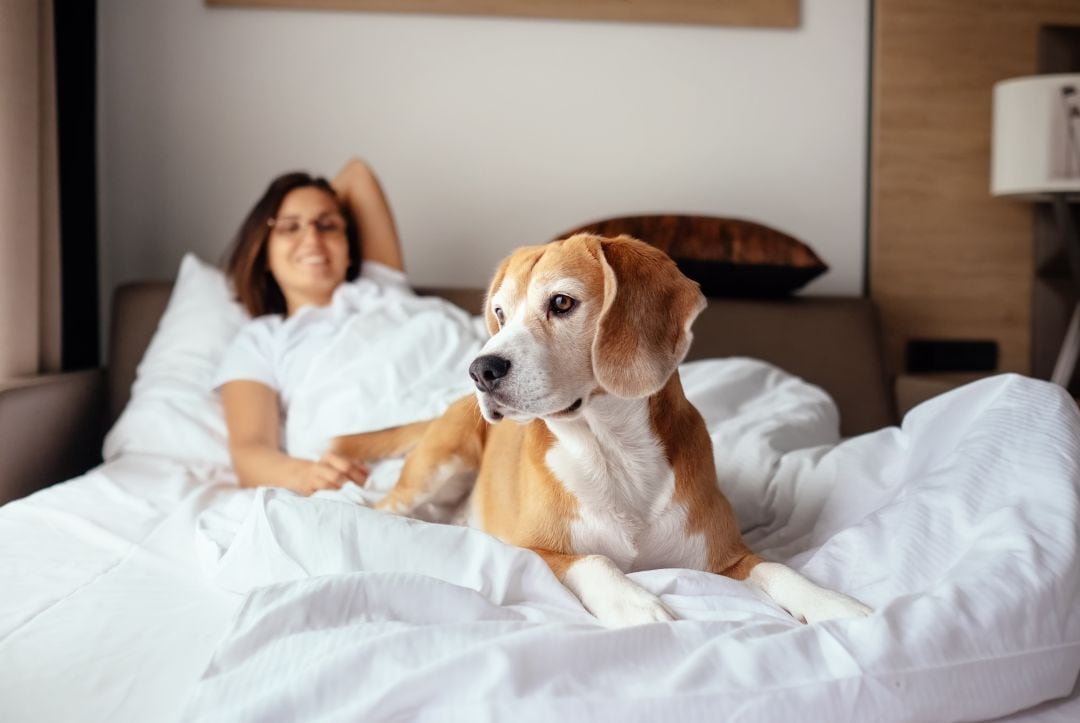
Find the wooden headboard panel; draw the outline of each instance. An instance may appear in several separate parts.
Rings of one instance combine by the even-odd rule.
[[[895,423],[896,414],[883,369],[876,313],[871,301],[859,298],[797,297],[781,300],[712,299],[694,326],[695,339],[687,359],[733,356],[748,356],[768,361],[825,389],[836,401],[841,413],[841,433],[848,437]],[[109,345],[108,382],[111,420],[116,418],[127,402],[137,366],[155,330],[171,291],[170,282],[140,282],[120,286],[114,294]],[[421,288],[418,293],[442,296],[473,314],[480,313],[485,291],[475,289]]]

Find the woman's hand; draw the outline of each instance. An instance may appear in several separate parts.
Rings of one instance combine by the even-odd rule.
[[[341,488],[346,482],[351,480],[358,485],[363,485],[368,477],[369,471],[365,466],[345,456],[332,452],[327,452],[318,461],[310,462],[294,489],[304,495],[309,495],[321,490],[333,490]]]
[[[288,456],[280,448],[279,438],[280,428],[279,403],[276,391],[263,383],[245,380],[236,380],[222,385],[221,393],[229,436],[229,449],[240,485],[244,487],[265,486],[284,487],[305,495],[326,489],[340,489],[348,479],[361,486],[366,482],[369,472],[366,466],[349,454],[329,451],[316,461]]]

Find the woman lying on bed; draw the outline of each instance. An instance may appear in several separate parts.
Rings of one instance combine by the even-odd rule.
[[[380,286],[404,285],[403,262],[393,216],[376,177],[363,160],[351,159],[331,182],[299,172],[285,174],[273,180],[242,224],[227,258],[226,272],[239,300],[252,317],[226,353],[215,379],[224,406],[232,462],[242,486],[281,486],[304,494],[341,487],[348,479],[362,485],[368,473],[364,467],[340,455],[328,452],[316,461],[292,457],[282,451],[282,424],[290,399],[290,390],[300,382],[308,361],[332,326],[331,317],[315,310],[329,306],[341,284],[361,277]]]

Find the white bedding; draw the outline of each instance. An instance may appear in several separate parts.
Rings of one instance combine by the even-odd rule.
[[[599,627],[536,557],[475,531],[390,517],[364,507],[394,475],[387,464],[370,491],[354,487],[305,499],[281,490],[239,490],[222,457],[219,421],[198,375],[186,377],[187,401],[134,398],[129,421],[113,429],[109,462],[86,475],[0,508],[0,721],[336,720],[976,720],[1011,714],[1044,721],[1080,719],[1080,700],[1035,704],[1070,695],[1080,670],[1080,419],[1073,401],[1056,386],[1008,374],[969,385],[913,409],[901,427],[840,441],[835,407],[822,391],[758,361],[731,359],[683,366],[684,387],[710,424],[720,478],[752,546],[819,582],[860,598],[877,609],[870,618],[803,626],[738,582],[696,571],[656,570],[632,575],[677,611],[679,622],[613,631]],[[153,425],[133,424],[142,414],[171,414],[169,405],[182,410]]]
[[[300,719],[555,720],[689,720],[714,718],[756,720],[972,720],[1004,714],[1071,691],[1080,665],[1077,469],[1080,446],[1072,401],[1049,385],[1006,375],[968,387],[913,411],[901,430],[891,429],[833,445],[776,450],[778,419],[763,412],[817,391],[794,383],[751,398],[744,411],[757,425],[729,419],[739,436],[730,446],[724,422],[713,424],[714,442],[721,452],[757,436],[750,452],[761,468],[734,482],[742,513],[747,487],[758,485],[756,517],[768,520],[750,534],[761,552],[789,562],[820,583],[851,593],[878,609],[869,619],[803,626],[738,582],[696,571],[662,570],[634,574],[634,579],[663,597],[681,622],[615,631],[600,628],[533,554],[506,546],[478,531],[402,520],[332,499],[305,500],[274,490],[260,490],[216,568],[217,583],[247,595],[240,613],[195,690],[186,715]],[[746,360],[694,364],[685,372],[687,391],[709,419],[723,419],[701,388],[717,392],[774,370]]]
[[[1007,714],[1071,692],[1080,664],[1077,489],[1080,429],[1072,401],[1052,385],[1008,375],[986,380],[923,404],[895,428],[841,442],[835,440],[835,411],[822,392],[755,361],[726,360],[684,366],[687,392],[709,419],[726,488],[758,548],[821,582],[857,596],[878,609],[871,618],[802,627],[739,583],[699,572],[666,569],[633,575],[679,613],[680,622],[618,631],[600,629],[536,558],[475,531],[384,516],[349,501],[351,491],[305,499],[280,490],[237,490],[225,468],[133,454],[0,510],[0,720],[285,720],[413,718],[477,720],[533,719],[972,720]],[[1039,719],[1065,721],[1080,710],[1074,701],[1047,707]]]

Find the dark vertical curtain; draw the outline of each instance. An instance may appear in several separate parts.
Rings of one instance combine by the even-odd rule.
[[[97,41],[96,0],[55,0],[54,11],[59,181],[62,367],[65,371],[99,366],[98,257],[98,232],[96,166],[96,47]]]

